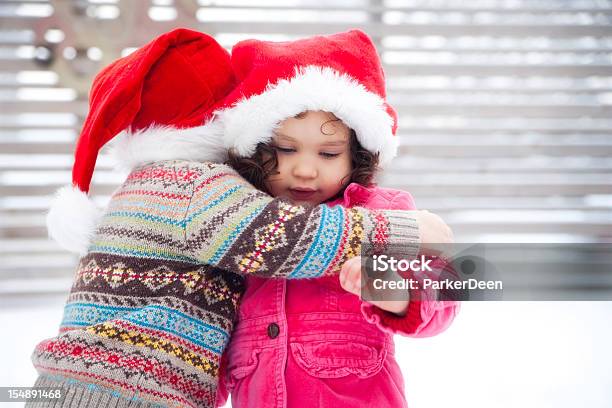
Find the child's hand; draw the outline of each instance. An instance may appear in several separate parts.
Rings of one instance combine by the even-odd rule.
[[[348,292],[358,296],[361,294],[361,257],[354,257],[345,262],[341,270],[339,277],[342,288]],[[409,302],[408,300],[396,301],[375,301],[373,300],[368,302],[386,311],[397,314],[401,316],[405,315]]]
[[[454,237],[451,228],[437,215],[426,210],[417,210],[413,212],[419,228],[420,238],[420,254],[439,256],[445,258],[451,254]]]

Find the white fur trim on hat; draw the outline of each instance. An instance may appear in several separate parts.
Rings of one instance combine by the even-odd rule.
[[[53,239],[66,250],[82,255],[86,254],[87,250],[95,232],[96,227],[101,217],[101,212],[96,206],[88,197],[86,193],[75,187],[67,186],[58,190],[46,218],[47,227],[49,235]]]
[[[171,127],[154,126],[132,134],[127,132],[115,138],[111,147],[111,153],[120,169],[129,170],[146,163],[167,160],[185,160],[223,162],[227,156],[227,151],[222,142],[222,125],[215,121],[211,121],[204,125],[197,127],[180,129]],[[85,256],[103,213],[84,192],[75,187],[67,186],[58,190],[47,215],[47,228],[50,237],[66,250]]]
[[[364,148],[372,152],[379,152],[380,165],[387,164],[396,154],[399,143],[398,138],[392,134],[393,119],[387,112],[382,98],[366,89],[363,85],[348,75],[340,73],[328,67],[309,66],[296,69],[295,76],[289,79],[283,79],[274,84],[269,85],[263,93],[239,101],[232,107],[216,112],[224,125],[225,131],[224,141],[227,148],[234,148],[239,155],[248,156],[253,154],[258,143],[271,140],[273,131],[281,121],[308,110],[317,110],[331,112],[356,132],[357,138]]]
[[[167,160],[181,160],[223,162],[227,157],[227,149],[222,141],[223,133],[222,125],[217,120],[212,120],[201,126],[183,129],[166,126],[153,126],[134,133],[125,132],[119,135],[113,140],[110,153],[119,168],[123,170],[130,170],[140,165],[151,162]]]

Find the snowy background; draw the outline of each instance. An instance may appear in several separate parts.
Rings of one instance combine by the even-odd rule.
[[[424,339],[409,339],[396,337],[396,356],[405,378],[408,403],[411,408],[571,408],[579,407],[606,408],[612,407],[612,302],[464,302],[460,313],[452,326],[440,336]],[[61,319],[64,296],[38,296],[34,297],[3,298],[0,308],[0,326],[4,328],[0,348],[2,369],[0,373],[0,386],[30,386],[37,376],[28,359],[36,343],[44,338],[53,336]],[[6,407],[17,407],[23,404],[11,403]]]

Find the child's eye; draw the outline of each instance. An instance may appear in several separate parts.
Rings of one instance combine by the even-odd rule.
[[[284,153],[288,153],[295,152],[295,149],[290,148],[286,148],[278,146],[275,146],[275,149],[280,152]]]
[[[326,158],[332,158],[336,157],[340,155],[340,153],[333,153],[321,152],[320,155]]]

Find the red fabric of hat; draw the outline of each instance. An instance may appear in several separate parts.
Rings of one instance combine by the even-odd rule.
[[[166,125],[178,128],[202,125],[211,115],[211,107],[228,94],[235,84],[228,53],[211,37],[205,34],[185,29],[178,29],[163,35],[126,57],[119,59],[99,73],[94,80],[90,96],[90,108],[77,145],[73,170],[73,184],[84,192],[88,192],[99,149],[124,129],[135,131],[154,125]]]

